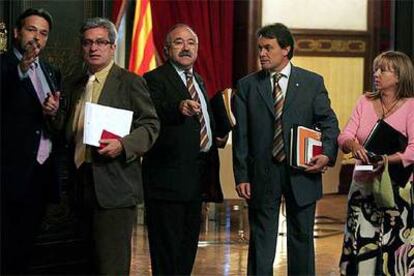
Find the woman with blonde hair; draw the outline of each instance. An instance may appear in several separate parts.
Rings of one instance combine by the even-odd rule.
[[[366,180],[372,179],[383,172],[384,161],[374,163],[374,172],[354,171],[353,178],[348,198],[348,206],[347,221],[345,226],[344,241],[340,266],[341,275],[414,275],[414,248],[413,175],[403,181],[395,181],[391,173],[392,186],[395,205],[392,209],[379,207],[372,193],[372,182]],[[370,163],[368,152],[363,146],[365,140],[378,120],[383,120],[407,138],[409,145],[401,152],[395,152],[386,156],[389,166],[400,166],[405,170],[412,170],[414,162],[414,70],[413,65],[409,57],[403,53],[395,51],[388,51],[377,56],[374,61],[373,68],[375,91],[364,93],[359,99],[346,126],[338,138],[338,142],[343,152],[350,153],[355,157],[357,165]]]

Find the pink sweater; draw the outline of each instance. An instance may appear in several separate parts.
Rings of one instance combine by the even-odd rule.
[[[344,129],[337,139],[341,150],[346,140],[356,138],[360,144],[363,144],[369,133],[379,118],[378,117],[374,109],[372,101],[368,100],[363,94],[358,100],[357,104],[353,111],[351,116]],[[408,137],[408,145],[405,151],[399,155],[405,168],[414,162],[414,98],[409,98],[401,107],[385,119],[387,123],[403,134]]]

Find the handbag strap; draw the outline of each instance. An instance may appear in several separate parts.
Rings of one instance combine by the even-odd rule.
[[[384,163],[384,170],[387,169],[388,169],[388,156],[385,154],[383,155],[382,156]]]

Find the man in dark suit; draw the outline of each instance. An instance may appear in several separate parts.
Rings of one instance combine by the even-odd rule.
[[[92,274],[119,275],[129,275],[131,252],[131,239],[133,227],[137,215],[136,205],[142,201],[143,196],[142,187],[141,164],[140,157],[149,150],[157,138],[159,130],[159,122],[144,79],[117,66],[113,61],[117,33],[114,24],[106,19],[100,18],[87,19],[81,28],[81,51],[88,71],[79,78],[75,78],[69,85],[67,91],[71,93],[71,109],[69,118],[66,128],[66,135],[74,150],[74,160],[76,168],[76,183],[78,189],[83,189],[79,203],[80,210],[85,219],[84,224],[91,226],[90,237],[93,260]],[[133,115],[131,130],[129,134],[121,138],[110,137],[100,139],[101,148],[83,144],[84,120],[84,110],[86,102],[132,111]]]
[[[262,70],[249,75],[238,81],[238,88],[235,98],[235,114],[237,123],[233,136],[233,154],[236,189],[239,195],[247,200],[249,205],[250,239],[248,261],[248,275],[272,275],[278,227],[279,208],[282,194],[285,198],[287,225],[288,275],[315,275],[314,258],[313,229],[316,201],[322,196],[321,173],[325,171],[328,165],[334,165],[337,153],[336,139],[339,132],[337,119],[331,107],[329,98],[321,76],[293,65],[289,62],[293,55],[294,41],[289,29],[280,23],[262,27],[257,33],[259,56]],[[304,171],[289,166],[290,130],[294,124],[310,127],[317,126],[321,129],[322,135],[323,153],[314,157]]]
[[[144,156],[143,165],[144,191],[152,269],[154,275],[190,275],[196,255],[201,219],[202,187],[202,180],[210,174],[210,169],[216,170],[212,173],[218,177],[218,168],[217,163],[211,164],[212,157],[217,157],[216,142],[221,139],[214,137],[214,123],[205,87],[201,78],[192,68],[197,58],[198,46],[198,38],[196,34],[188,25],[178,24],[171,28],[166,37],[164,52],[168,59],[166,63],[154,70],[144,75],[149,87],[152,98],[161,122],[161,130],[159,138],[152,149]]]
[[[58,184],[56,180],[54,148],[54,139],[57,131],[56,116],[59,108],[60,88],[60,73],[43,60],[39,59],[39,55],[46,45],[49,33],[52,28],[52,17],[48,12],[42,9],[28,9],[18,17],[14,31],[14,47],[1,56],[1,229],[1,274],[14,274],[25,273],[29,266],[31,250],[42,218],[45,211],[46,203],[50,201],[58,201]]]

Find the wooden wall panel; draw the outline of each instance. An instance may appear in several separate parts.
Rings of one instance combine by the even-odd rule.
[[[326,87],[328,91],[332,106],[338,118],[340,130],[342,129],[348,120],[356,101],[363,91],[364,67],[364,58],[360,57],[321,57],[295,56],[292,61],[296,65],[308,69],[317,73],[324,77]],[[342,163],[342,153],[340,153],[337,161],[335,167],[330,169],[327,173],[323,175],[323,183],[324,193],[337,193],[339,184],[339,174]]]

